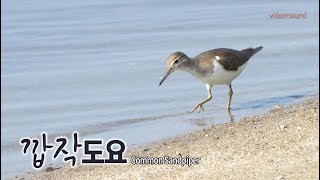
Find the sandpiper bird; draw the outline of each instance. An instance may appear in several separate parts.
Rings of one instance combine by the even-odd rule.
[[[198,112],[205,109],[201,106],[212,99],[211,89],[213,85],[220,84],[229,86],[229,97],[227,106],[227,110],[230,111],[230,105],[233,93],[231,82],[242,72],[246,65],[249,59],[263,48],[262,46],[255,48],[249,48],[239,51],[231,49],[223,48],[215,49],[204,52],[200,54],[193,58],[188,57],[187,55],[181,52],[174,52],[167,58],[167,62],[168,68],[162,79],[159,84],[159,87],[163,82],[170,74],[176,70],[180,70],[185,71],[190,73],[206,84],[206,86],[208,93],[208,98],[196,105],[190,112],[191,113],[198,109]]]

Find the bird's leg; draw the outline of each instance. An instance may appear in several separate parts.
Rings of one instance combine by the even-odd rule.
[[[212,99],[211,89],[211,85],[207,84],[206,85],[208,93],[208,95],[207,99],[206,99],[195,106],[189,113],[189,114],[193,113],[196,109],[198,109],[198,113],[199,113],[201,109],[202,110],[204,111],[203,107],[201,106]]]
[[[229,87],[229,94],[228,92],[229,98],[227,106],[227,110],[230,110],[230,106],[233,93],[232,87],[230,82]]]

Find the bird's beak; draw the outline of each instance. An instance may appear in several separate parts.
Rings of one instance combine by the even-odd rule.
[[[172,67],[169,67],[161,80],[159,84],[159,87],[163,82],[174,70]]]

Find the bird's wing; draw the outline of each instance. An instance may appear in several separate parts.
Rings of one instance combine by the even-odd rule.
[[[242,51],[238,51],[230,49],[220,49],[219,51],[215,51],[216,60],[223,66],[225,70],[233,71],[237,71],[239,67],[246,63],[250,58],[250,56],[246,56]]]
[[[211,72],[213,71],[212,67],[213,61],[212,55],[210,53],[206,52],[202,53],[193,58],[198,68],[198,70],[202,71],[203,72]]]

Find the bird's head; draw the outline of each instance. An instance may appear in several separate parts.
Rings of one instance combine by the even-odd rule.
[[[190,59],[187,55],[181,52],[174,52],[167,58],[167,62],[168,68],[160,82],[159,85],[160,86],[163,82],[170,74],[176,70],[184,70],[187,65]]]

